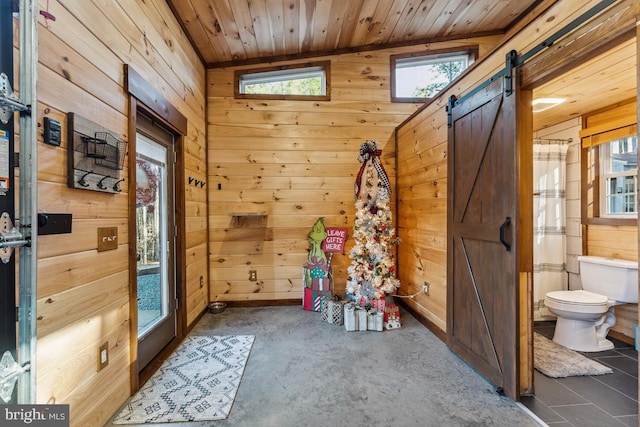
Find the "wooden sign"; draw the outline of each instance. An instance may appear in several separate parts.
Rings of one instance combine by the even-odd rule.
[[[347,236],[347,229],[343,228],[327,227],[326,230],[327,236],[322,244],[322,250],[327,253],[340,253],[344,254],[344,250]]]

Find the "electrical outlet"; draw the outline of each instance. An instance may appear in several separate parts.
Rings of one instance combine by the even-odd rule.
[[[430,287],[429,283],[425,282],[423,286],[423,290],[426,295],[429,296],[429,287]]]
[[[252,281],[257,281],[257,271],[255,270],[250,270],[249,273],[249,280]]]
[[[201,289],[204,285],[204,279],[202,275],[201,275],[199,279],[199,284]]]
[[[109,361],[108,346],[108,342],[103,343],[99,348],[98,355],[98,372],[105,368],[108,365]]]

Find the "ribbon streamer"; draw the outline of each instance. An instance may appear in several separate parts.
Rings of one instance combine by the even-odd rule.
[[[354,198],[358,199],[361,189],[363,176],[368,162],[371,161],[377,172],[382,185],[387,189],[389,196],[391,193],[391,186],[386,172],[379,159],[381,155],[382,151],[376,148],[376,140],[368,140],[360,146],[358,161],[362,163],[362,165],[357,175],[354,188]]]

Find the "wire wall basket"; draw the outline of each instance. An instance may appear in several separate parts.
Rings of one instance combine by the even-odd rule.
[[[94,159],[95,164],[101,166],[114,170],[121,170],[123,169],[126,152],[126,142],[120,140],[116,138],[111,134],[107,132],[96,132],[94,137],[82,136],[84,144],[84,151],[85,157]]]

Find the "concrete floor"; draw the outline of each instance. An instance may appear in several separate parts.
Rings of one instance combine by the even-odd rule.
[[[223,426],[280,427],[323,426],[422,426],[537,426],[541,424],[526,409],[507,398],[497,395],[492,385],[450,351],[445,344],[405,311],[401,312],[402,329],[381,332],[346,332],[344,328],[322,322],[319,313],[305,311],[300,307],[261,307],[257,308],[229,308],[221,314],[206,314],[193,330],[191,335],[210,335],[253,334],[256,338],[232,410],[227,420],[178,424],[152,424],[156,426],[186,427]]]

